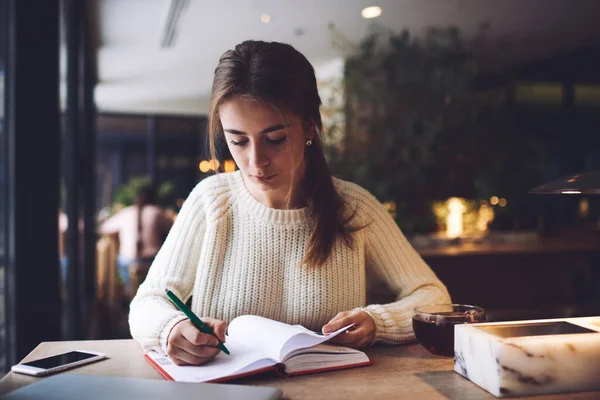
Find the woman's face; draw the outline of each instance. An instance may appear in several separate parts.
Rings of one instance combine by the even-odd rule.
[[[312,137],[304,131],[301,117],[289,112],[283,112],[263,103],[238,98],[234,98],[224,103],[219,109],[220,120],[223,128],[226,141],[231,154],[242,173],[246,187],[255,198],[270,207],[285,208],[285,200],[291,188],[293,196],[304,176],[306,140]]]

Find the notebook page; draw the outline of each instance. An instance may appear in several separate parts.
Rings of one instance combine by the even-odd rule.
[[[323,343],[344,332],[355,324],[351,324],[340,329],[325,336],[323,334],[311,331],[301,326],[298,329],[300,332],[294,336],[289,338],[287,342],[283,346],[280,351],[278,360],[285,360],[289,354],[300,349],[311,347]]]
[[[327,344],[320,344],[307,349],[301,349],[291,352],[287,357],[285,361],[286,368],[286,372],[290,374],[298,372],[323,369],[342,366],[366,363],[370,362],[368,356],[362,351],[347,347]]]
[[[247,344],[252,347],[266,358],[270,358],[274,360],[279,360],[279,353],[287,341],[294,336],[307,331],[304,327],[291,325],[281,322],[255,315],[241,315],[233,320],[226,329],[230,332],[227,338],[227,343],[234,338]]]
[[[236,318],[229,324],[228,328],[229,334],[228,338],[234,338],[237,340],[242,340],[246,343],[250,344],[265,357],[278,361],[283,360],[286,354],[299,348],[308,347],[324,342],[334,337],[348,328],[347,326],[337,331],[326,336],[311,331],[299,325],[292,325],[253,315],[244,315]]]
[[[277,363],[273,360],[267,359],[261,351],[250,345],[244,342],[228,336],[226,343],[226,347],[230,350],[231,356],[225,354],[221,352],[210,362],[204,365],[198,366],[179,366],[175,364],[167,357],[152,351],[147,354],[162,367],[174,380],[182,382],[204,382],[243,372],[263,368]]]
[[[344,346],[324,343],[308,348],[304,348],[293,351],[289,353],[284,361],[287,362],[292,359],[300,355],[305,354],[340,354],[359,353],[363,353],[362,351],[352,348]]]

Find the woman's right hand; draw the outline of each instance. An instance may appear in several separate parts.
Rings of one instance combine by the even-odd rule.
[[[167,341],[167,353],[171,360],[177,365],[200,365],[210,362],[221,350],[217,347],[218,343],[217,336],[224,344],[227,324],[222,321],[210,318],[201,318],[202,322],[211,328],[217,337],[212,335],[203,333],[194,326],[189,319],[185,319],[174,326],[169,334]]]

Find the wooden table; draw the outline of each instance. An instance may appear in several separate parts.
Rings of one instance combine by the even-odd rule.
[[[454,372],[452,359],[431,355],[418,344],[402,346],[369,348],[366,352],[375,362],[372,366],[347,370],[286,378],[268,377],[250,377],[237,382],[249,385],[273,386],[282,389],[285,399],[345,399],[366,398],[370,400],[379,399],[495,399],[492,395]],[[64,372],[71,373],[156,379],[163,379],[156,370],[145,361],[142,350],[134,340],[106,340],[97,341],[43,342],[23,360],[26,361],[76,349],[104,352],[109,359]],[[0,396],[41,379],[10,372],[0,382]],[[600,391],[564,395],[538,396],[529,399],[541,400],[562,399],[600,399]]]

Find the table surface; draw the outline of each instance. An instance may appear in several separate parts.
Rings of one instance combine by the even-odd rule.
[[[361,398],[378,399],[403,398],[408,399],[494,399],[496,398],[453,371],[453,359],[431,355],[417,343],[403,346],[379,346],[371,348],[366,351],[375,364],[367,367],[285,378],[261,376],[248,377],[235,382],[242,384],[270,386],[282,389],[285,399],[304,399],[323,398],[328,400]],[[157,379],[164,379],[143,357],[143,351],[135,340],[122,340],[44,342],[34,349],[23,361],[28,361],[76,349],[104,352],[109,359],[63,372],[96,375]],[[38,378],[10,372],[0,382],[0,396],[14,390],[44,378]],[[560,399],[600,399],[600,392],[575,393],[577,394],[537,396],[529,399],[541,400]]]

